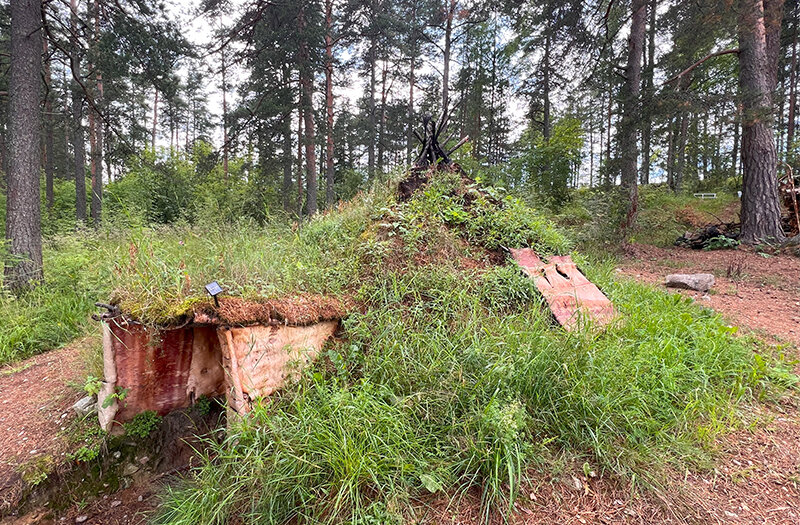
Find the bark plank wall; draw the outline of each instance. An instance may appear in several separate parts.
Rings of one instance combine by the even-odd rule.
[[[100,426],[106,430],[132,419],[136,414],[151,410],[163,415],[173,410],[190,406],[201,396],[212,397],[226,395],[230,413],[246,415],[255,399],[269,395],[282,386],[287,376],[314,360],[324,344],[336,331],[339,321],[324,321],[305,326],[261,325],[238,327],[207,325],[190,325],[179,328],[148,328],[118,315],[104,321],[104,384],[98,396]]]

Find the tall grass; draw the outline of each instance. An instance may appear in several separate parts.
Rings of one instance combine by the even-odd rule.
[[[267,297],[302,292],[342,294],[357,271],[358,260],[353,255],[353,244],[368,222],[372,211],[383,207],[389,197],[388,185],[380,185],[374,191],[358,196],[353,203],[341,205],[335,213],[315,219],[300,228],[281,223],[261,225],[248,221],[232,224],[210,224],[116,228],[115,224],[109,224],[98,230],[88,229],[46,235],[44,242],[44,282],[19,297],[4,291],[0,280],[0,365],[53,349],[96,327],[89,318],[96,302],[116,302],[127,313],[145,322],[155,323],[172,321],[189,311],[196,302],[209,300],[203,286],[216,279],[231,295]],[[6,257],[0,244],[0,262],[4,265]]]
[[[27,357],[43,351],[55,348],[72,340],[86,331],[91,325],[89,314],[94,309],[93,302],[106,299],[111,288],[111,263],[102,255],[117,241],[89,232],[51,237],[44,241],[44,281],[33,289],[19,296],[3,292],[0,286],[0,365]]]
[[[532,211],[509,199],[498,207],[456,190],[457,181],[443,177],[411,202],[357,215],[378,220],[354,223],[353,230],[342,229],[337,213],[321,219],[307,230],[305,240],[320,239],[330,251],[344,245],[351,260],[345,267],[360,276],[347,286],[367,307],[345,320],[343,339],[329,346],[323,358],[293,386],[255,408],[251,418],[234,426],[221,444],[213,443],[202,465],[179,486],[168,490],[156,522],[173,524],[224,523],[234,519],[247,523],[381,523],[413,521],[419,499],[437,491],[457,496],[473,486],[482,488],[484,514],[509,512],[527,467],[563,452],[581,458],[602,472],[658,483],[658,469],[670,463],[686,467],[704,460],[710,443],[737,420],[736,405],[770,389],[781,375],[753,339],[739,337],[718,316],[682,297],[613,278],[610,264],[582,260],[582,266],[613,300],[620,320],[604,331],[567,333],[555,326],[531,282],[511,266],[460,265],[453,261],[468,256],[480,261],[487,254],[479,249],[530,243],[545,254],[568,251],[568,241]],[[287,259],[303,260],[303,248]],[[458,246],[467,238],[471,247]]]

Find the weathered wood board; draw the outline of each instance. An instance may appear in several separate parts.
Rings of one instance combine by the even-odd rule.
[[[208,325],[191,325],[179,328],[148,328],[120,315],[104,319],[103,328],[104,358],[104,381],[98,397],[99,418],[102,429],[110,430],[115,423],[124,423],[143,411],[154,411],[161,415],[189,406],[202,396],[211,397],[226,395],[230,409],[236,414],[246,414],[250,409],[252,400],[269,395],[284,385],[286,377],[315,359],[322,346],[336,331],[339,321],[326,321],[303,326],[291,326],[274,324],[239,327]]]
[[[338,326],[338,321],[328,321],[305,326],[261,325],[234,328],[222,327],[217,331],[222,350],[223,362],[228,381],[226,392],[229,409],[241,415],[250,411],[252,400],[265,397],[282,387],[286,378],[315,359],[324,344],[335,332]]]
[[[581,326],[584,319],[588,319],[598,326],[605,326],[614,319],[615,313],[612,302],[579,271],[570,256],[554,256],[545,264],[531,248],[509,249],[512,257],[527,275],[534,279],[536,287],[542,294],[559,324],[567,330],[572,331]]]

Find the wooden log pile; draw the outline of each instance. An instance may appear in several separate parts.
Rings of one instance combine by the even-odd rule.
[[[422,135],[414,129],[414,134],[420,143],[420,150],[413,166],[425,170],[432,166],[447,165],[451,163],[450,156],[468,141],[468,137],[462,137],[453,147],[445,148],[447,144],[454,138],[454,133],[447,136],[444,140],[440,142],[443,133],[447,128],[451,114],[450,108],[445,107],[438,119],[434,121],[430,114],[423,115],[422,122],[423,126]]]
[[[687,231],[674,242],[675,246],[682,246],[694,249],[703,249],[709,246],[710,240],[722,237],[734,240],[738,238],[740,230],[740,223],[719,223],[717,224],[709,224],[703,227],[693,231]]]
[[[448,134],[446,138],[442,139],[447,128],[452,111],[446,106],[438,119],[434,120],[430,114],[423,115],[421,132],[417,130],[412,131],[419,142],[420,148],[409,175],[398,185],[399,196],[401,201],[409,199],[416,189],[428,182],[431,170],[452,169],[460,169],[456,164],[452,162],[451,155],[469,141],[469,137],[463,137],[451,147],[446,146],[455,139],[455,133]]]
[[[784,220],[784,229],[787,236],[792,236],[800,234],[800,183],[795,176],[791,167],[786,163],[787,171],[779,180],[779,191],[782,202],[787,212],[787,216]]]

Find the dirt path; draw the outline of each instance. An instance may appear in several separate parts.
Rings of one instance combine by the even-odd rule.
[[[623,261],[618,270],[622,274],[640,281],[662,284],[666,275],[672,273],[713,273],[716,278],[716,284],[709,295],[686,291],[680,292],[695,298],[703,304],[721,313],[742,328],[755,331],[762,335],[773,336],[800,346],[800,258],[786,255],[766,256],[750,251],[736,250],[708,251],[673,248],[668,249],[634,243],[627,249],[629,257]]]
[[[76,417],[70,407],[84,395],[76,386],[82,384],[85,378],[85,347],[94,341],[89,338],[58,350],[36,356],[25,361],[0,369],[0,510],[15,501],[21,488],[22,476],[36,476],[38,471],[44,471],[58,462],[65,453],[67,441],[64,431],[70,419]]]

